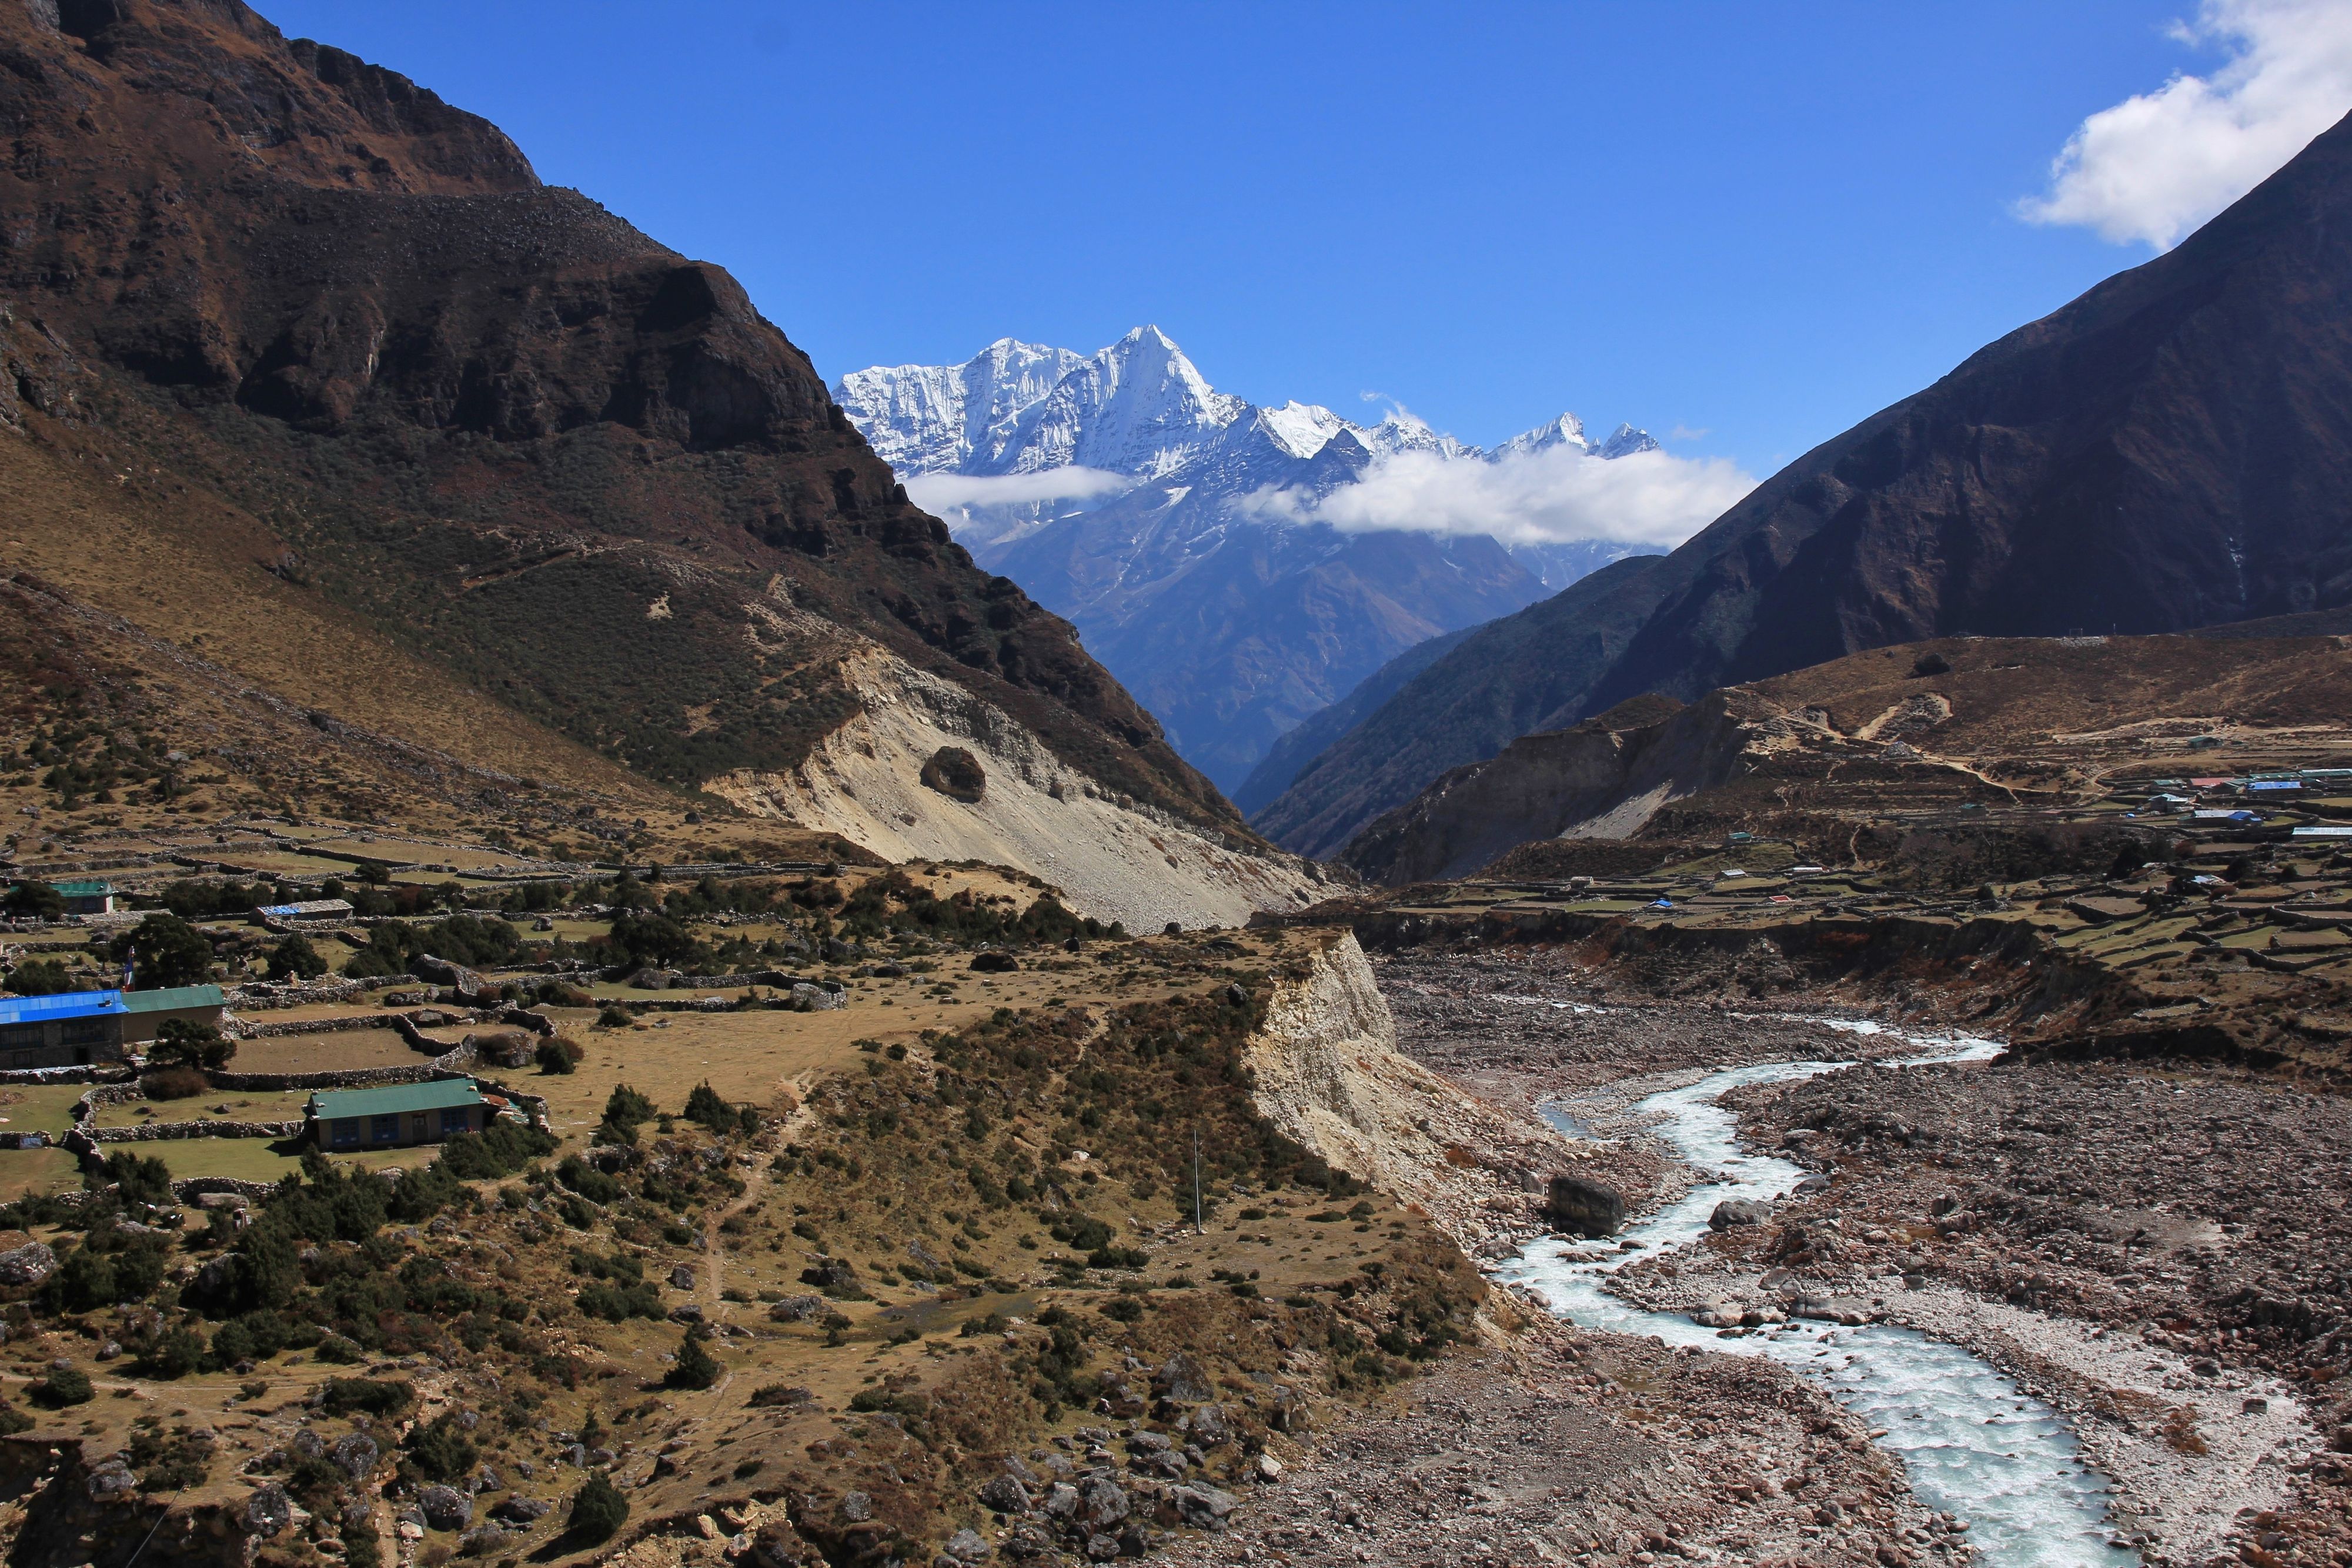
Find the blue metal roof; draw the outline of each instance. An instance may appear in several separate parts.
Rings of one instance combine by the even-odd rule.
[[[126,1012],[121,991],[109,989],[0,999],[0,1025],[48,1021],[92,1016],[120,1016]]]

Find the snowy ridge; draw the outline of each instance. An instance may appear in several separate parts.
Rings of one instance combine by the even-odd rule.
[[[873,367],[843,376],[833,395],[878,453],[906,479],[939,474],[992,477],[1080,466],[1146,482],[1164,479],[1205,460],[1223,468],[1271,450],[1295,461],[1311,460],[1344,431],[1374,460],[1423,452],[1447,460],[1499,461],[1563,446],[1605,459],[1657,448],[1650,435],[1623,423],[1601,444],[1589,441],[1580,417],[1570,412],[1486,451],[1458,441],[1400,409],[1372,425],[1349,421],[1327,407],[1293,402],[1264,409],[1215,391],[1180,348],[1157,327],[1144,325],[1090,356],[1003,338],[961,365]],[[1221,496],[1234,493],[1217,475],[1187,473],[1182,478],[1194,489]]]

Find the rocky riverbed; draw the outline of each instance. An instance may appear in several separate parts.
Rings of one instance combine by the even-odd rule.
[[[2347,1508],[2352,1414],[2333,1393],[2343,1361],[2336,1298],[2352,1267],[2340,1177],[2352,1146],[2352,1107],[2248,1073],[2040,1063],[1839,1071],[1735,1096],[1744,1140],[1822,1173],[1828,1185],[1668,1257],[1640,1260],[1618,1276],[1628,1298],[1731,1324],[1799,1312],[1913,1326],[1973,1352],[2067,1415],[2089,1457],[2118,1482],[2114,1531],[2154,1563],[2352,1563]],[[1820,1385],[1766,1363],[1545,1324],[1542,1352],[1511,1348],[1413,1385],[1412,1406],[1328,1445],[1308,1469],[1269,1489],[1222,1561],[1906,1561],[1967,1549],[1911,1498],[1892,1458],[1870,1446],[1822,1486],[1734,1488],[1712,1469],[1723,1436],[1790,1455],[1771,1413],[1800,1409],[1845,1455],[1856,1425]],[[1801,995],[1769,1017],[1725,1001],[1663,1001],[1622,989],[1556,950],[1506,955],[1385,957],[1377,966],[1404,1051],[1506,1112],[1527,1116],[1549,1102],[1601,1146],[1582,1173],[1617,1181],[1636,1215],[1673,1201],[1715,1173],[1684,1167],[1627,1111],[1642,1097],[1732,1065],[1896,1057],[1917,1048],[1898,1035],[1812,1016]],[[1637,1435],[1656,1452],[1606,1511],[1571,1509],[1564,1471],[1612,1473]],[[1550,1411],[1564,1400],[1587,1437],[1528,1445],[1521,1430],[1562,1431]],[[1614,1354],[1634,1372],[1602,1393],[1598,1365]],[[1808,1453],[1801,1473],[1832,1474],[1832,1460]],[[1713,1512],[1725,1495],[1740,1501],[1737,1521]]]
[[[1912,1500],[1897,1466],[1822,1388],[1769,1363],[1667,1349],[1636,1337],[1578,1333],[1521,1302],[1528,1321],[1508,1347],[1457,1356],[1410,1386],[1398,1409],[1325,1440],[1310,1465],[1256,1492],[1229,1534],[1192,1542],[1171,1555],[1177,1563],[1383,1564],[1385,1568],[1449,1568],[1562,1562],[1858,1565],[1966,1560],[1965,1533]]]

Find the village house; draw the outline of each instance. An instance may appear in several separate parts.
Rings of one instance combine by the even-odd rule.
[[[0,1069],[19,1070],[121,1062],[129,1051],[152,1043],[163,1022],[173,1019],[216,1027],[226,1006],[220,987],[207,985],[136,991],[103,990],[0,999]]]
[[[350,919],[355,911],[348,901],[341,899],[321,899],[294,902],[281,904],[257,907],[254,912],[256,917],[266,925],[275,923],[307,924],[339,922]]]
[[[460,1134],[482,1132],[498,1108],[486,1100],[478,1084],[468,1077],[374,1088],[313,1092],[306,1108],[306,1136],[322,1150],[344,1151],[437,1143]]]
[[[75,880],[53,883],[55,890],[64,901],[66,913],[74,915],[105,915],[113,913],[115,894],[110,883],[102,880]]]

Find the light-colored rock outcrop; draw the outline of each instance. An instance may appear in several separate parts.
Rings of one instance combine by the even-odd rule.
[[[1073,910],[1139,931],[1156,931],[1171,920],[1189,927],[1243,925],[1257,910],[1297,908],[1317,895],[1306,863],[1291,856],[1261,854],[1119,795],[1059,759],[1036,735],[1007,714],[959,686],[924,673],[877,646],[867,643],[848,653],[842,664],[864,710],[826,737],[805,762],[785,773],[736,772],[704,786],[747,810],[835,833],[891,860],[981,861],[1018,868],[1055,885]],[[986,776],[978,800],[968,800],[922,782],[924,768],[946,747],[968,751]]]
[[[1338,1168],[1424,1208],[1467,1253],[1488,1256],[1542,1227],[1537,1215],[1546,1175],[1580,1169],[1586,1157],[1580,1146],[1539,1124],[1511,1117],[1399,1052],[1396,1027],[1363,951],[1350,933],[1312,956],[1304,977],[1276,981],[1261,1030],[1250,1040],[1245,1060],[1254,1076],[1255,1103],[1285,1134]]]

